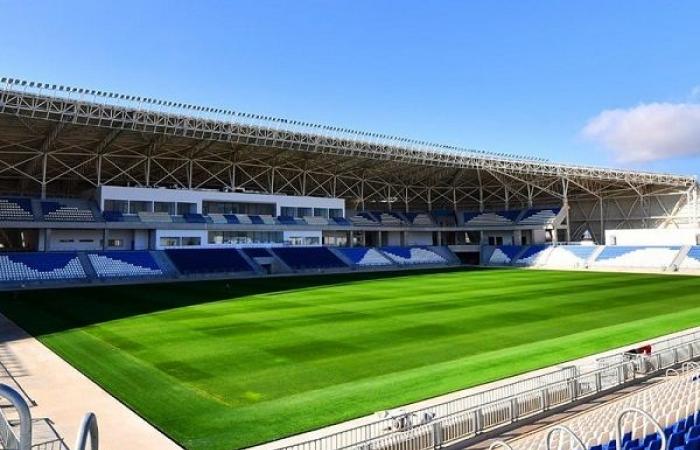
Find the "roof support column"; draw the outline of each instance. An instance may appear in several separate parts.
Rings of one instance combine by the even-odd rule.
[[[563,205],[565,209],[566,219],[566,241],[569,242],[571,241],[570,212],[568,201],[568,194],[569,180],[566,178],[562,178],[562,191]],[[556,230],[553,231],[556,233]]]

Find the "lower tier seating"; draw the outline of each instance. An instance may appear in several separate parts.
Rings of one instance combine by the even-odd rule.
[[[348,266],[327,248],[323,247],[281,247],[277,248],[272,248],[271,251],[292,269],[297,270],[322,269],[345,268]]]
[[[390,258],[395,263],[404,265],[421,264],[443,264],[447,262],[445,258],[437,253],[425,247],[394,247],[383,247],[379,249]]]
[[[85,279],[86,275],[76,252],[38,252],[36,253],[6,253],[0,254],[0,281],[27,281],[60,280],[68,281]]]
[[[564,421],[560,424],[566,426],[579,437],[588,450],[617,450],[615,439],[618,418],[623,410],[632,407],[640,409],[648,413],[661,425],[668,440],[668,449],[677,450],[696,450],[700,448],[700,429],[697,425],[699,418],[697,399],[700,394],[700,384],[697,373],[694,371],[675,376],[668,377],[663,381],[643,390]],[[639,414],[626,414],[623,422],[621,450],[661,450],[661,438],[651,423]],[[547,428],[509,442],[514,450],[547,450],[546,436],[551,429]],[[558,433],[554,435],[551,448],[559,450],[577,450],[581,448],[566,434]]]
[[[99,278],[154,277],[162,276],[164,273],[152,256],[149,251],[104,251],[102,252],[92,252],[88,253],[88,258],[96,273]]]
[[[551,250],[551,246],[541,245],[531,245],[519,256],[515,264],[519,265],[528,266],[534,266],[543,265],[547,259]]]
[[[686,269],[700,269],[700,246],[694,246],[689,249],[688,255],[684,259],[679,266],[679,268]]]
[[[491,265],[510,265],[522,250],[522,246],[508,245],[503,245],[495,248],[489,259],[488,264]]]
[[[594,266],[601,267],[618,267],[641,268],[659,268],[664,269],[670,265],[678,254],[680,247],[675,246],[661,247],[643,247],[621,246],[606,246],[593,263]]]
[[[342,248],[338,249],[340,252],[357,266],[388,266],[393,264],[392,262],[375,249],[369,248],[361,248]]]
[[[553,247],[546,262],[546,266],[550,267],[573,268],[585,267],[587,262],[599,247],[594,245],[558,245]]]
[[[170,249],[164,251],[181,274],[231,273],[234,272],[251,272],[254,270],[236,249]]]

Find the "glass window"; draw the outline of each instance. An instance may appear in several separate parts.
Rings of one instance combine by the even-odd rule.
[[[123,200],[118,200],[106,199],[104,202],[104,211],[116,211],[124,213],[128,213],[128,202]]]
[[[154,212],[163,213],[167,213],[171,215],[175,215],[175,203],[169,202],[154,202]]]
[[[312,216],[312,208],[297,208],[297,217],[301,217]]]
[[[151,202],[145,201],[129,201],[129,212],[133,214],[140,212],[150,212],[152,207]]]
[[[177,203],[177,214],[181,215],[193,213],[196,213],[196,204],[194,203],[179,203],[181,202]]]
[[[108,246],[111,247],[123,247],[124,245],[124,241],[121,239],[109,239],[108,242]]]
[[[178,237],[161,237],[159,241],[161,246],[166,247],[179,246],[180,244],[180,238]]]
[[[343,210],[341,209],[329,209],[329,217],[334,218],[338,218],[343,217]]]
[[[315,217],[319,217],[328,218],[329,216],[329,210],[326,208],[315,208],[314,211],[314,215]]]
[[[297,217],[296,215],[297,211],[297,208],[291,207],[281,207],[281,215],[284,216],[293,217]]]
[[[181,244],[183,246],[200,246],[201,244],[201,238],[199,237],[182,237]]]

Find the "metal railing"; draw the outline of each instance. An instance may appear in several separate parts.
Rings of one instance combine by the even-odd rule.
[[[19,418],[19,435],[17,435],[15,430],[6,416],[4,410],[0,410],[0,444],[3,448],[15,450],[30,450],[32,441],[32,419],[28,404],[19,392],[13,388],[4,384],[0,384],[0,396],[10,402],[12,406],[18,414]]]
[[[97,419],[94,413],[90,412],[85,415],[80,427],[73,450],[86,450],[88,447],[88,441],[90,450],[98,450],[99,446],[99,437]]]
[[[286,450],[423,450],[434,449],[459,441],[475,437],[481,434],[516,422],[626,384],[638,378],[648,376],[700,356],[700,339],[659,351],[649,356],[640,355],[635,359],[621,362],[580,374],[573,367],[573,375],[509,395],[501,396],[494,392],[507,392],[512,386],[506,386],[408,413],[399,420],[395,417],[371,423],[296,444],[278,448]],[[559,371],[534,378],[542,378],[562,376]],[[471,403],[470,398],[479,398],[485,401]],[[533,382],[529,378],[518,383]]]

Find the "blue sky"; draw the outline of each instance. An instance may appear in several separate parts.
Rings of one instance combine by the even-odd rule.
[[[700,170],[700,43],[700,3],[689,1],[660,2],[560,1],[321,1],[67,1],[0,0],[0,13],[5,17],[0,56],[1,75],[229,108],[510,153],[531,154],[561,161],[697,174]],[[648,152],[636,151],[654,140]],[[613,114],[599,114],[608,110],[620,110]]]

